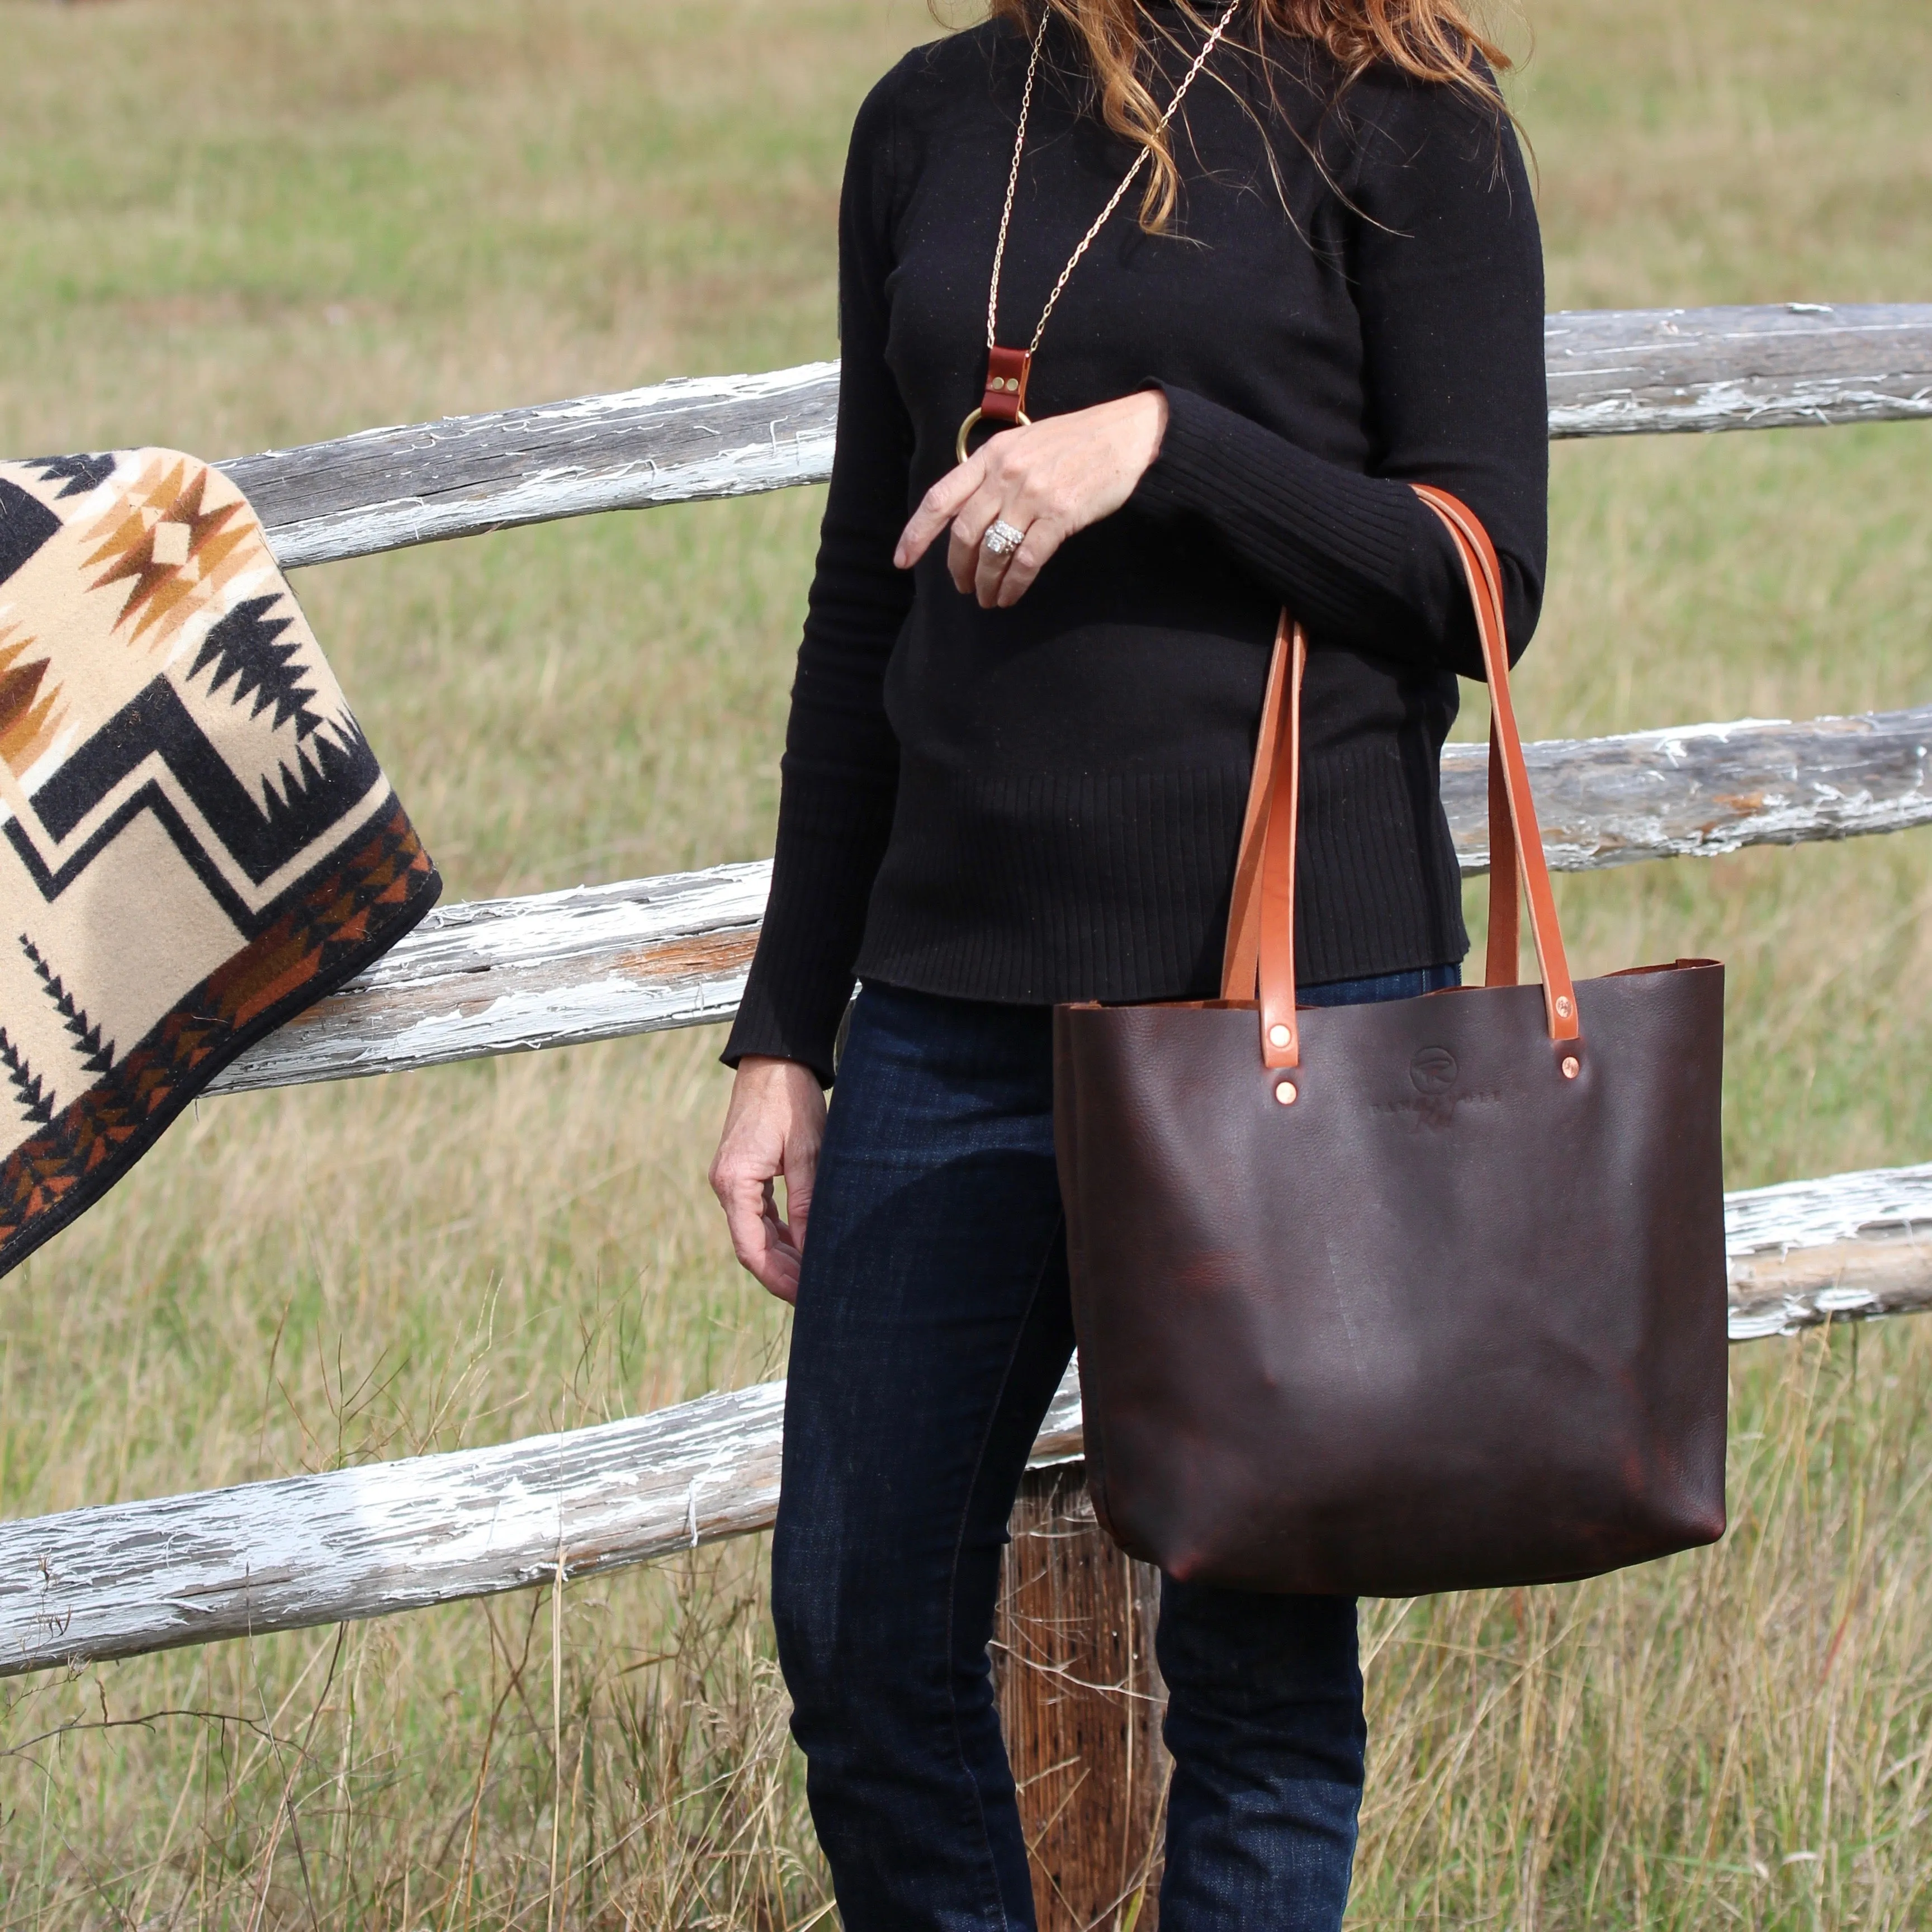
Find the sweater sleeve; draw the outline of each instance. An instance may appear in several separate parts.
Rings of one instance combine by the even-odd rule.
[[[852,987],[871,889],[888,840],[896,790],[898,748],[884,708],[884,669],[912,601],[912,574],[895,569],[891,555],[906,518],[913,430],[886,359],[894,176],[892,76],[869,95],[855,122],[842,194],[838,248],[838,309],[842,359],[835,459],[794,681],[784,758],[771,894],[745,994],[723,1057],[727,1065],[754,1054],[800,1060],[830,1084],[834,1039]]]
[[[1480,650],[1462,570],[1447,533],[1407,484],[1430,482],[1462,498],[1483,520],[1501,557],[1512,662],[1527,645],[1540,612],[1546,553],[1547,416],[1541,246],[1530,188],[1512,128],[1447,86],[1376,76],[1347,100],[1354,154],[1345,173],[1350,274],[1362,332],[1372,453],[1366,475],[1316,457],[1225,406],[1165,383],[1170,416],[1161,451],[1133,500],[1157,517],[1205,519],[1244,565],[1308,626],[1312,642],[1480,679]]]

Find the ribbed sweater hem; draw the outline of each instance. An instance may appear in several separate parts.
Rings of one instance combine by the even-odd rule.
[[[1246,766],[1101,773],[988,776],[951,770],[908,753],[902,762],[896,828],[872,896],[857,976],[931,993],[1016,1005],[1211,996],[1217,990],[1234,864],[1250,776]],[[1303,887],[1295,919],[1298,972],[1310,984],[1457,962],[1467,949],[1456,869],[1438,803],[1379,747],[1340,747],[1307,784],[1300,843]]]

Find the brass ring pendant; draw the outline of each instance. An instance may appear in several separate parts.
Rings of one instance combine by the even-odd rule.
[[[984,418],[983,408],[976,407],[963,421],[958,432],[956,446],[956,461],[962,464],[967,459],[968,440],[971,432]],[[1023,411],[1017,412],[1017,424],[1022,427],[1031,427],[1031,418]]]

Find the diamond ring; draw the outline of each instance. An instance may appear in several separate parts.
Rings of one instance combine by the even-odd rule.
[[[1017,549],[1024,540],[1025,532],[1003,520],[998,520],[989,527],[982,540],[982,547],[988,554],[995,556],[1004,556]]]

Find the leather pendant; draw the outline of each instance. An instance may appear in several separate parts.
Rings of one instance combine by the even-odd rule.
[[[1027,388],[1032,358],[1031,351],[993,347],[988,350],[987,379],[980,409],[982,418],[1012,425],[1024,417]]]
[[[1004,425],[1030,425],[1024,406],[1033,352],[1029,350],[1010,350],[995,346],[988,350],[987,378],[981,404],[970,412],[961,424],[956,441],[956,460],[962,464],[967,459],[970,433],[983,421]]]

